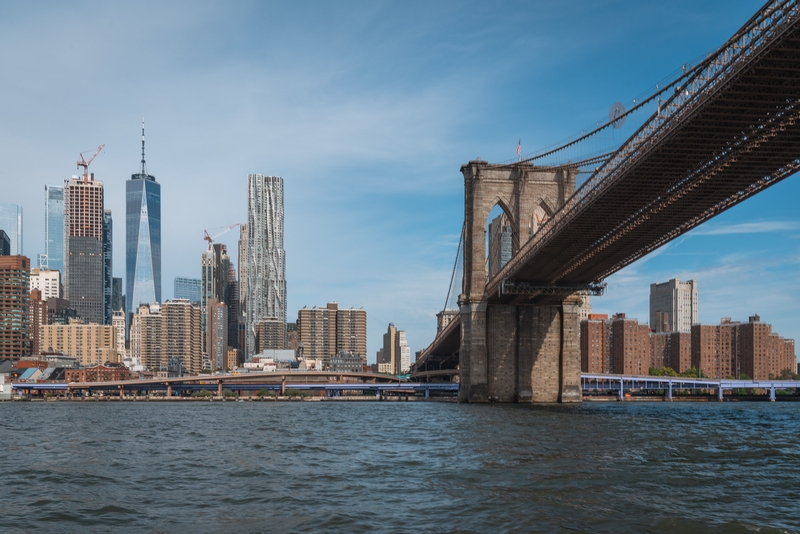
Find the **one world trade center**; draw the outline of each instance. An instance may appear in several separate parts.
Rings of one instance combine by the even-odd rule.
[[[141,304],[161,303],[161,234],[160,185],[153,176],[147,173],[145,161],[144,119],[142,125],[142,156],[139,174],[133,174],[126,184],[126,323],[129,330],[132,315]]]

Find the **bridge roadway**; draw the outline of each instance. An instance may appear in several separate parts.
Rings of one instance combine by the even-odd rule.
[[[572,296],[580,289],[596,289],[605,278],[707,220],[796,172],[800,167],[800,11],[796,0],[775,0],[768,3],[717,51],[672,84],[671,94],[660,96],[658,111],[572,194],[518,249],[508,263],[488,281],[485,268],[485,215],[495,201],[504,206],[518,243],[531,208],[520,196],[534,189],[527,175],[548,171],[528,164],[496,165],[474,160],[461,168],[465,178],[464,293],[459,297],[460,313],[422,354],[411,375],[418,380],[431,371],[459,369],[462,401],[513,400],[577,400],[579,363],[577,311],[579,304]],[[514,185],[514,197],[505,198],[499,174],[505,170]],[[566,164],[562,172],[577,172]]]

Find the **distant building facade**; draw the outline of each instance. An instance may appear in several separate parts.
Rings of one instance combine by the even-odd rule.
[[[41,299],[45,301],[51,298],[62,298],[62,293],[61,274],[59,271],[45,268],[32,268],[30,275],[30,290],[41,290]]]
[[[328,362],[331,357],[344,353],[360,357],[366,364],[366,329],[367,315],[365,310],[352,308],[348,309],[340,309],[337,303],[333,302],[327,304],[325,308],[303,308],[298,311],[297,330],[298,345],[304,359],[318,359]]]
[[[677,279],[672,279],[665,283],[655,283],[650,285],[650,323],[655,332],[683,332],[690,333],[692,325],[698,323],[698,288],[696,279],[683,282]]]
[[[10,256],[0,256],[0,360],[8,359],[13,361],[17,361],[30,355],[30,280],[30,261],[26,256],[14,255]]]
[[[65,269],[64,258],[64,186],[45,185],[45,242],[44,263],[38,266],[58,271],[63,274]]]
[[[64,282],[65,298],[70,301],[71,307],[77,311],[79,317],[90,323],[103,324],[105,320],[104,265],[103,235],[104,221],[104,197],[103,182],[95,180],[93,172],[87,179],[75,176],[65,181],[64,194],[65,219],[64,223],[65,265]]]
[[[174,277],[174,298],[179,299],[187,299],[192,303],[199,306],[201,301],[201,280],[181,277]]]
[[[22,207],[15,204],[0,202],[0,229],[6,233],[9,241],[9,251],[6,255],[19,256],[23,255],[23,215]]]
[[[493,278],[512,257],[512,229],[507,215],[504,212],[490,222],[488,230],[488,266],[489,278]]]
[[[286,324],[286,293],[285,254],[283,246],[284,224],[283,178],[276,176],[266,176],[259,174],[249,174],[248,179],[248,209],[246,249],[246,266],[243,273],[240,269],[240,280],[246,275],[246,279],[241,290],[245,300],[246,342],[245,353],[246,357],[253,356],[255,349],[255,324],[265,319],[276,319]]]
[[[47,351],[53,350],[78,358],[82,366],[88,366],[102,364],[107,362],[118,363],[120,358],[116,348],[116,338],[113,326],[109,325],[72,323],[65,325],[48,325],[44,327],[44,335],[43,346],[47,347]]]

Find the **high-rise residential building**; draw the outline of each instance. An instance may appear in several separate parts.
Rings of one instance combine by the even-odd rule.
[[[186,299],[194,304],[199,306],[201,301],[201,280],[181,277],[174,277],[174,299]]]
[[[115,308],[113,312],[112,322],[112,326],[114,329],[117,350],[120,355],[121,359],[128,358],[128,352],[125,347],[126,345],[126,327],[125,313],[123,308]]]
[[[797,367],[794,340],[784,338],[773,332],[771,325],[762,322],[758,314],[750,317],[748,323],[741,323],[726,317],[722,319],[719,325],[693,325],[691,331],[691,361],[693,366],[711,379],[747,376],[756,380],[767,380],[779,377],[787,369],[794,373]]]
[[[116,339],[113,325],[87,324],[74,322],[66,325],[48,325],[43,328],[44,332],[43,346],[50,349],[78,358],[82,366],[88,366],[106,363],[119,363],[121,359],[116,349]]]
[[[10,239],[8,235],[4,230],[0,229],[0,256],[6,256],[10,255]]]
[[[613,358],[611,344],[611,327],[607,314],[592,314],[580,323],[581,362],[581,371],[588,373],[613,373]]]
[[[4,230],[9,239],[10,247],[10,251],[8,255],[15,256],[23,254],[23,226],[22,207],[15,204],[0,202],[0,230]]]
[[[504,212],[496,217],[490,222],[488,230],[488,270],[490,278],[499,272],[512,257],[512,228],[509,222],[508,216]]]
[[[406,332],[402,330],[398,330],[396,334],[395,343],[395,367],[394,374],[404,374],[409,372],[410,368],[410,348],[407,342],[406,336]]]
[[[366,362],[366,311],[362,309],[339,309],[338,304],[334,302],[327,304],[326,308],[303,308],[298,311],[297,330],[298,350],[302,350],[303,359],[319,359],[327,361],[331,357],[344,352],[360,357]],[[275,319],[276,328],[281,321]]]
[[[43,344],[43,329],[48,323],[48,312],[47,301],[43,296],[41,290],[33,289],[30,293],[30,327],[31,355],[41,355],[43,350],[47,348]]]
[[[259,321],[270,318],[276,319],[286,323],[286,296],[285,255],[283,246],[284,226],[283,178],[275,176],[266,176],[251,173],[248,177],[248,207],[246,261],[245,305],[247,341],[246,357],[251,357],[255,348],[255,324]]]
[[[158,304],[140,304],[130,322],[130,356],[146,368],[155,371],[159,370],[162,364],[162,324],[161,309]]]
[[[255,323],[255,351],[253,355],[257,355],[269,350],[284,350],[285,329],[285,325],[281,320],[274,319],[264,319]]]
[[[16,255],[12,256],[0,256],[0,360],[8,359],[15,361],[30,355],[30,294],[29,285],[30,261],[26,256]]]
[[[59,271],[45,268],[32,268],[30,275],[30,290],[37,289],[41,291],[41,296],[42,300],[46,301],[50,298],[62,298],[61,274]]]
[[[649,326],[645,324],[639,324],[638,320],[626,318],[624,314],[616,314],[611,321],[612,349],[613,372],[618,374],[635,375],[648,375],[650,366],[652,368],[650,332]]]
[[[365,365],[367,358],[366,331],[367,333],[367,315],[365,309],[359,309],[351,308],[349,309],[337,309],[336,314],[336,343],[337,353],[346,352],[353,356],[358,356],[362,358]]]
[[[126,182],[126,311],[129,316],[137,310],[140,304],[160,303],[162,298],[161,281],[161,188],[154,176],[148,174],[145,161],[144,121],[142,121],[142,156],[139,174],[131,174],[131,179]]]
[[[212,298],[208,300],[206,308],[207,325],[206,340],[206,351],[209,357],[212,369],[223,369],[227,368],[228,333],[228,306],[216,299]]]
[[[667,282],[650,284],[650,323],[656,332],[668,331],[673,332],[691,332],[691,325],[698,323],[698,288],[696,279],[683,282],[677,279],[672,279]]]
[[[196,374],[202,370],[203,356],[203,343],[201,325],[201,310],[186,299],[175,299],[166,301],[161,307],[162,323],[161,331],[162,357],[162,365],[166,365],[170,358],[176,357],[181,361],[188,374]]]
[[[64,186],[45,185],[45,250],[40,267],[44,267],[61,272],[63,276],[65,267],[64,260]]]
[[[105,320],[104,291],[104,259],[103,242],[104,210],[103,206],[104,198],[103,182],[95,180],[93,174],[80,177],[75,176],[65,180],[64,197],[65,218],[64,223],[65,265],[64,281],[65,298],[70,301],[70,306],[76,310],[80,318],[91,323],[103,324]]]
[[[113,296],[113,226],[111,210],[105,209],[103,216],[103,276],[104,298],[104,319],[103,324],[110,325],[112,322],[112,316],[113,308],[112,304]]]

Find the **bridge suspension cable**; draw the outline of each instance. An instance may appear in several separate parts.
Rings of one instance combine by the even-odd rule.
[[[465,228],[466,222],[462,223],[462,228],[459,241],[455,260],[448,289],[447,295],[444,307],[442,311],[445,311],[450,301],[450,297],[460,257],[460,253],[461,249],[464,239]]]

